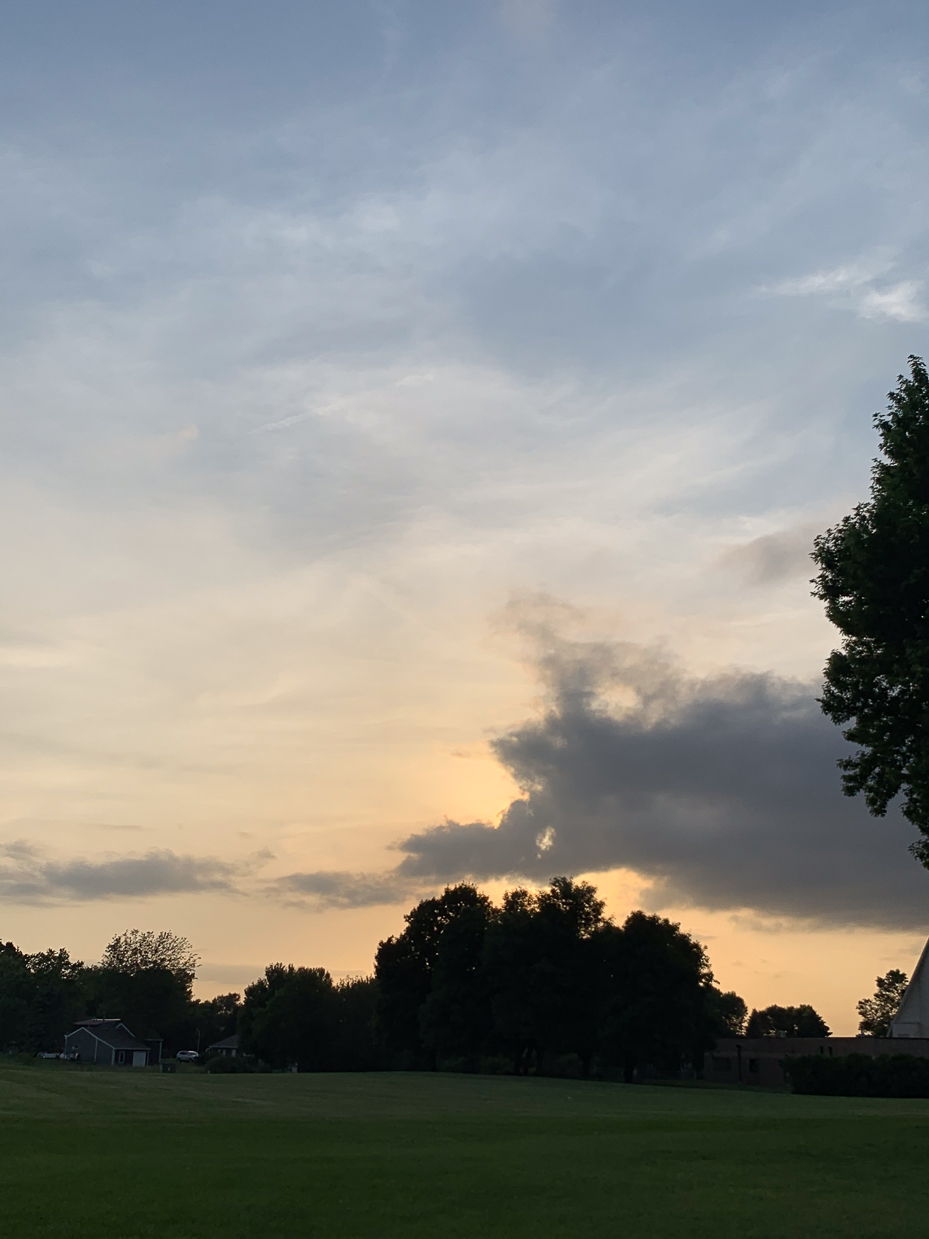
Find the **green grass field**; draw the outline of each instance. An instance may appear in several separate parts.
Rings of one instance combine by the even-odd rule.
[[[443,1075],[211,1075],[79,1070],[63,1064],[0,1065],[0,1227],[5,1238],[288,1239],[292,1237],[518,1238],[705,1239],[925,1239],[929,1234],[929,1102],[796,1097],[777,1093]]]

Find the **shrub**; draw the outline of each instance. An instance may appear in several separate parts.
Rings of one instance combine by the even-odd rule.
[[[837,1057],[812,1055],[786,1059],[783,1063],[784,1074],[790,1079],[793,1093],[820,1095],[907,1098],[929,1098],[929,1059],[903,1053],[873,1057],[859,1054]]]
[[[236,1056],[217,1056],[208,1060],[205,1066],[206,1071],[213,1074],[253,1073],[257,1070],[255,1066],[244,1058]]]

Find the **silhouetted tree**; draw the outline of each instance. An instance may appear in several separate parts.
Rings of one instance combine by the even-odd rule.
[[[383,1065],[376,1037],[376,1017],[377,985],[373,977],[344,979],[337,984],[334,991],[334,1035],[333,1068],[339,1071],[370,1071],[378,1069]]]
[[[102,969],[125,974],[133,974],[152,969],[166,970],[193,983],[199,960],[187,939],[168,931],[144,931],[132,929],[115,936],[106,946],[101,962]]]
[[[520,888],[505,895],[502,911],[488,930],[485,965],[494,1018],[494,1037],[500,1049],[512,1057],[516,1071],[526,1072],[534,1062],[536,1071],[544,1071],[551,1056],[578,1054],[584,1074],[588,1072],[597,1041],[598,995],[598,964],[595,936],[603,924],[603,904],[592,885],[557,876],[546,889],[534,894]]]
[[[717,1036],[728,1037],[743,1035],[748,1015],[748,1009],[744,1000],[734,991],[722,992],[712,989],[707,993],[708,1013],[713,1029]]]
[[[201,1050],[206,1052],[211,1044],[228,1038],[236,1032],[239,1013],[241,1009],[241,999],[238,993],[233,992],[214,997],[208,1000],[196,1000],[191,1004],[190,1018],[197,1034]]]
[[[813,557],[820,568],[813,593],[825,602],[827,616],[843,634],[842,646],[828,657],[821,706],[837,725],[852,723],[842,734],[861,750],[839,762],[845,794],[863,794],[870,813],[883,817],[891,800],[903,793],[902,811],[924,836],[911,850],[929,868],[929,376],[921,359],[910,356],[910,378],[900,376],[886,414],[875,416],[882,456],[872,466],[871,499],[815,540]]]
[[[896,1014],[908,983],[907,974],[899,969],[892,969],[882,977],[876,978],[876,991],[872,997],[863,999],[857,1003],[856,1009],[860,1018],[859,1031],[864,1034],[875,1037],[887,1037],[890,1024]]]
[[[715,1042],[714,1010],[719,1011],[719,992],[715,988],[704,948],[672,921],[639,911],[631,913],[621,927],[606,926],[600,940],[604,971],[600,1046],[604,1061],[620,1067],[627,1082],[633,1079],[635,1071],[649,1065],[673,1071],[687,1061],[702,1063],[702,1055]]]
[[[419,1011],[420,1032],[423,1045],[432,1052],[437,1067],[449,1058],[460,1057],[477,1066],[477,1057],[485,1047],[493,1023],[486,977],[482,964],[486,932],[494,911],[487,897],[480,896],[468,905],[461,906],[445,927],[440,937],[434,963],[430,971],[430,990]]]
[[[307,968],[274,964],[266,968],[264,977],[246,987],[240,1018],[240,1043],[244,1052],[256,1055],[272,1067],[281,1068],[296,1064],[300,1071],[324,1071],[332,1069],[336,1018],[335,988],[330,975],[324,968]]]
[[[51,949],[34,954],[24,953],[11,943],[0,943],[0,1048],[32,1051],[61,1049],[65,1033],[82,1013],[86,1002],[87,971],[81,961],[72,961],[67,951]]]
[[[187,940],[168,931],[156,932],[133,929],[115,936],[108,945],[99,966],[92,971],[88,1009],[89,1015],[121,1019],[136,1036],[146,1038],[157,1036],[164,1039],[166,1053],[187,1047],[196,1037],[192,990],[198,960]]]
[[[753,1009],[750,1014],[745,1033],[746,1037],[758,1037],[775,1035],[780,1032],[791,1038],[798,1037],[826,1037],[830,1035],[830,1028],[810,1004],[802,1004],[798,1006],[784,1007],[772,1005],[761,1010]]]
[[[406,928],[401,934],[380,943],[376,952],[375,971],[378,987],[377,1024],[386,1056],[394,1066],[411,1068],[437,1065],[436,1045],[424,1045],[420,1013],[432,990],[433,972],[438,961],[442,938],[449,925],[462,914],[481,906],[490,908],[490,901],[471,884],[461,884],[446,889],[440,897],[421,901],[405,916]],[[442,1025],[437,1014],[436,1030]]]
[[[741,1031],[747,1013],[744,1002],[734,993],[722,994],[715,985],[703,948],[672,922],[636,912],[619,928],[604,917],[604,904],[591,884],[559,876],[540,892],[519,888],[506,892],[500,909],[468,884],[447,889],[441,898],[421,901],[407,916],[405,932],[380,944],[377,957],[378,1021],[390,1064],[397,1066],[434,1066],[453,1060],[476,1067],[484,1054],[507,1055],[517,1073],[571,1070],[566,1060],[576,1055],[581,1073],[588,1074],[596,1059],[609,1069],[619,1066],[630,1079],[636,1068],[651,1064],[672,1071],[686,1061],[699,1062],[716,1037]]]

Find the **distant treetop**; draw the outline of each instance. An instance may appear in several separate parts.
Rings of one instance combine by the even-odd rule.
[[[192,981],[195,976],[199,960],[188,940],[169,931],[144,931],[132,929],[115,936],[106,947],[100,964],[104,969],[125,974],[132,974],[155,968],[166,970],[178,977]]]

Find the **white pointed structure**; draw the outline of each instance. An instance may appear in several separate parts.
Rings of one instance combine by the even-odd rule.
[[[898,1010],[890,1025],[889,1036],[896,1038],[929,1038],[929,942],[928,940],[904,993]]]

